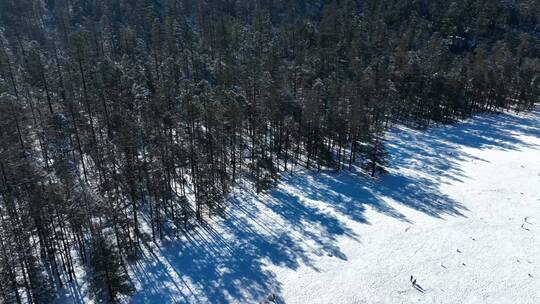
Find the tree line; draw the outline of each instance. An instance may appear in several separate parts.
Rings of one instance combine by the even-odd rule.
[[[374,177],[385,167],[384,131],[395,122],[425,129],[435,123],[450,123],[481,111],[528,110],[540,99],[540,5],[537,0],[510,1],[470,0],[332,0],[305,1],[297,0],[4,0],[0,2],[0,303],[46,303],[53,300],[55,292],[78,277],[77,265],[83,265],[96,298],[113,302],[132,291],[126,263],[135,258],[144,243],[187,234],[195,223],[223,212],[228,195],[238,180],[250,180],[257,194],[274,186],[282,172],[292,172],[297,165],[309,169],[347,169],[358,163]]]

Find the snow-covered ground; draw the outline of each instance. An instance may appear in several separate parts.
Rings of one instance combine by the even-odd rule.
[[[146,248],[144,257],[132,265],[130,271],[138,291],[130,298],[131,303],[444,303],[540,303],[540,111],[522,114],[482,115],[456,125],[436,127],[427,131],[418,131],[400,127],[389,133],[388,148],[392,159],[389,173],[378,179],[371,179],[357,171],[285,174],[276,189],[258,197],[245,189],[237,190],[223,219],[214,219],[185,240],[166,242],[159,247]],[[412,275],[419,286],[415,289],[410,281]]]

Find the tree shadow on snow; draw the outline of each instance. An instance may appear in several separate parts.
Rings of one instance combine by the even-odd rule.
[[[236,191],[222,219],[213,218],[180,241],[172,241],[160,246],[150,246],[149,254],[131,266],[139,290],[130,301],[137,303],[272,303],[272,294],[279,298],[281,287],[275,275],[266,265],[276,265],[291,269],[306,266],[318,271],[315,261],[327,257],[348,260],[338,245],[338,238],[349,238],[360,241],[360,237],[343,221],[344,217],[358,223],[370,224],[364,215],[367,207],[398,220],[408,222],[407,218],[391,205],[399,204],[437,218],[448,216],[466,216],[467,209],[458,202],[440,192],[439,187],[447,181],[464,182],[467,178],[457,163],[462,160],[485,161],[469,154],[463,147],[485,149],[492,148],[510,150],[523,148],[527,145],[517,134],[540,137],[540,110],[521,115],[482,115],[454,126],[442,126],[422,132],[398,126],[389,133],[387,146],[391,157],[389,173],[378,179],[371,179],[359,171],[335,173],[328,171],[295,175],[284,174],[278,187],[258,196],[246,189]]]

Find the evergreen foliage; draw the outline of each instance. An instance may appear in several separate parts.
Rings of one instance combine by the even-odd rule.
[[[74,267],[79,262],[91,268],[97,297],[113,301],[130,292],[124,259],[136,256],[144,242],[188,232],[193,223],[223,212],[227,196],[239,179],[250,179],[257,193],[274,186],[281,172],[292,172],[297,165],[313,170],[350,168],[361,163],[372,177],[385,168],[384,130],[395,122],[423,128],[435,123],[450,123],[482,111],[527,110],[540,100],[540,6],[537,0],[508,1],[444,0],[273,0],[110,0],[106,1],[58,0],[1,0],[0,13],[0,303],[47,302],[52,293],[78,277]],[[142,225],[148,224],[151,238],[144,235]]]

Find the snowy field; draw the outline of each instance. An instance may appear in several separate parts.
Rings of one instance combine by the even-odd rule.
[[[422,132],[400,127],[389,133],[388,147],[391,157],[389,173],[375,181],[356,171],[309,173],[301,172],[283,176],[277,188],[259,197],[244,189],[237,190],[225,217],[198,229],[195,237],[179,241],[164,242],[160,247],[146,247],[143,258],[131,266],[130,273],[138,290],[128,302],[135,303],[484,303],[540,303],[540,111],[525,114],[481,115],[456,125],[438,127]],[[72,294],[70,300],[83,303],[85,297]],[[416,289],[410,282],[411,275],[418,281]]]

